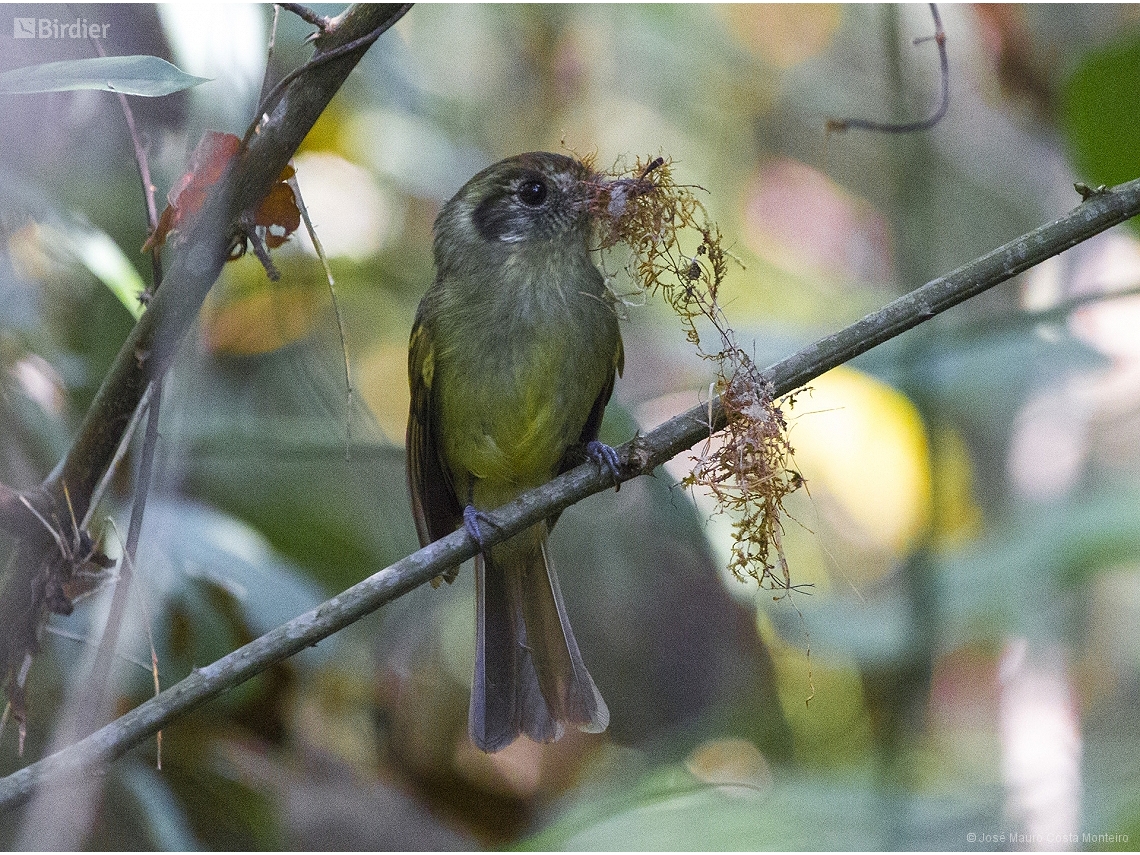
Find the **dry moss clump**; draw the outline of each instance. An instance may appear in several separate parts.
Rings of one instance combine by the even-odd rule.
[[[781,403],[790,405],[790,399],[775,400],[772,386],[738,342],[717,299],[732,257],[723,249],[721,234],[694,192],[702,188],[675,183],[670,162],[660,157],[644,162],[639,159],[632,168],[617,167],[599,176],[593,204],[602,250],[624,243],[633,251],[629,274],[645,294],[660,294],[679,316],[688,339],[701,357],[715,364],[715,385],[728,425],[715,440],[712,434],[694,459],[694,466],[683,482],[686,487],[703,486],[716,498],[718,512],[733,511],[735,540],[730,567],[738,579],[753,578],[763,587],[787,593],[792,586],[781,542],[784,498],[804,483],[791,466],[792,453]],[[715,345],[708,345],[697,328],[709,323],[715,332]]]

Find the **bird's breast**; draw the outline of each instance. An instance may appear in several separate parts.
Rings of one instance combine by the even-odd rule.
[[[472,476],[480,483],[488,504],[507,500],[526,488],[539,485],[554,475],[567,448],[578,440],[595,401],[614,375],[616,354],[620,345],[616,318],[610,308],[589,293],[546,293],[544,300],[510,304],[483,314],[477,306],[463,317],[462,328],[443,337],[465,345],[437,353],[435,371],[443,456],[460,484]]]

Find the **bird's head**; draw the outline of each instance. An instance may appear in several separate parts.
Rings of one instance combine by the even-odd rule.
[[[602,179],[579,160],[563,155],[544,152],[531,152],[505,159],[479,172],[445,205],[435,223],[435,259],[439,270],[460,270],[472,264],[502,264],[511,257],[557,257],[569,254],[580,256],[587,254],[592,219],[591,212]]]

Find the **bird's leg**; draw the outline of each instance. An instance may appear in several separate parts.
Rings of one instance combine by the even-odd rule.
[[[486,543],[483,526],[499,529],[499,527],[489,515],[479,510],[469,503],[463,509],[463,524],[466,531],[479,546],[480,552],[485,553],[489,547]]]
[[[589,459],[593,460],[599,467],[610,472],[615,482],[615,492],[619,490],[621,482],[620,473],[620,460],[617,451],[612,447],[596,440],[592,440],[586,444],[586,453]]]

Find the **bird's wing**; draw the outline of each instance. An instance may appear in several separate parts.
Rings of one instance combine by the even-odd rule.
[[[436,432],[434,397],[433,393],[434,353],[432,330],[418,317],[411,335],[409,350],[409,374],[411,401],[406,439],[407,475],[409,491],[419,540],[424,546],[454,531],[462,521],[462,509],[456,497],[451,478],[440,457],[440,446]]]
[[[613,368],[609,374],[607,381],[596,398],[581,433],[576,447],[569,449],[560,462],[557,474],[561,474],[583,462],[582,450],[588,443],[597,439],[605,410],[614,388],[616,377],[622,375],[624,368],[624,348],[619,337],[618,346],[614,355]]]
[[[613,369],[610,373],[607,381],[596,398],[581,433],[577,443],[567,448],[558,465],[557,474],[561,474],[584,462],[585,458],[584,449],[588,443],[597,439],[604,414],[605,409],[612,394],[616,377],[621,375],[624,369],[624,347],[619,336],[617,349],[614,354]],[[553,529],[562,512],[557,512],[547,519],[548,529]]]

